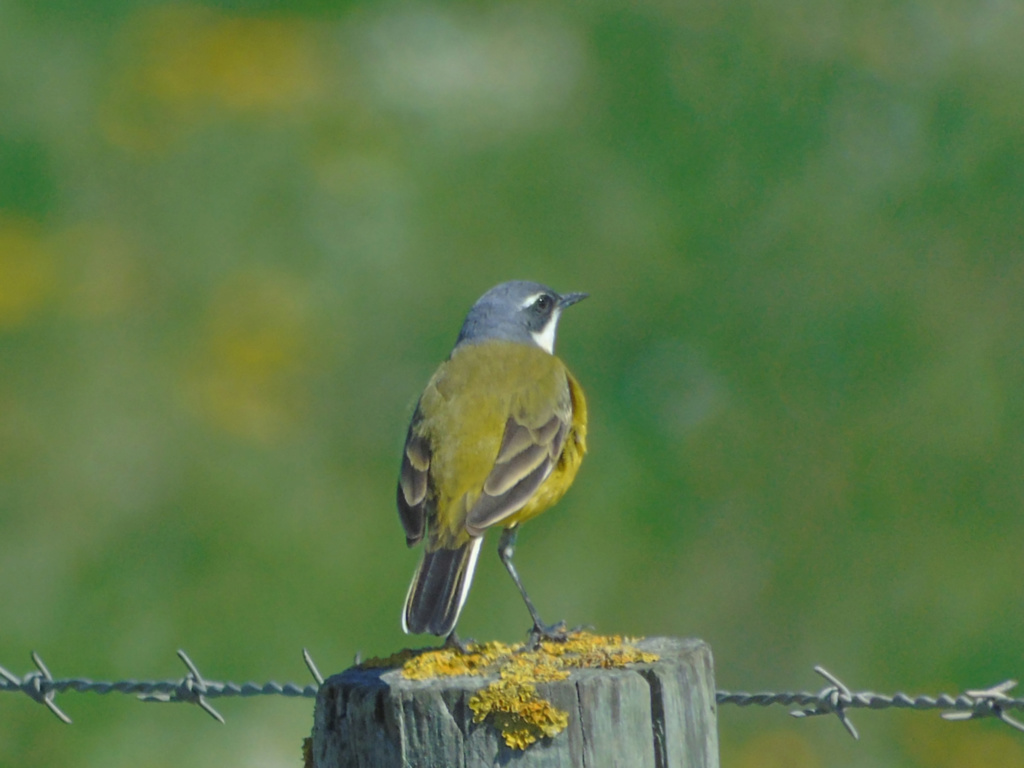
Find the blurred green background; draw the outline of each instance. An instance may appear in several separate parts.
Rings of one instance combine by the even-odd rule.
[[[698,635],[712,644],[721,689],[819,690],[818,662],[859,690],[956,693],[1024,674],[1024,400],[1024,6],[1015,2],[559,2],[431,4],[227,1],[208,5],[113,0],[44,3],[1,1],[0,25],[0,664],[23,675],[36,648],[58,677],[173,679],[185,672],[173,653],[183,646],[211,680],[309,680],[299,652],[308,646],[324,674],[425,639],[402,636],[397,616],[419,551],[407,551],[393,501],[401,440],[417,394],[453,342],[466,309],[493,283],[519,277],[593,295],[563,319],[558,350],[585,386],[591,405],[590,454],[566,500],[522,530],[517,561],[542,615],[612,633]],[[24,696],[0,696],[0,765],[295,766],[313,715],[309,700],[219,700],[226,727],[192,708],[68,693],[57,700],[76,721],[66,727]],[[935,713],[859,712],[857,744],[833,720],[792,721],[782,709],[721,711],[724,767],[1024,765],[1024,737],[995,722],[943,723]],[[491,537],[459,629],[467,636],[520,640],[529,618],[494,553]]]

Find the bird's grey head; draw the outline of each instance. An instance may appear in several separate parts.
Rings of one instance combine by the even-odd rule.
[[[462,327],[456,345],[493,340],[506,340],[533,345],[553,354],[557,323],[563,309],[587,297],[586,293],[571,293],[560,295],[545,285],[527,281],[510,281],[496,286],[483,295],[471,308]]]

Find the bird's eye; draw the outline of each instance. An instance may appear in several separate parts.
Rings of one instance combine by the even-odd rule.
[[[543,294],[538,297],[534,304],[534,308],[542,313],[546,313],[552,308],[553,302],[553,298],[549,295]]]

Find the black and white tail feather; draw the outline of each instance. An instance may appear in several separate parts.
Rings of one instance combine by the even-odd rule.
[[[439,636],[446,636],[452,632],[468,595],[481,546],[484,537],[472,537],[462,546],[454,549],[444,548],[425,553],[413,577],[408,591],[402,616],[402,628],[405,633],[429,633]]]

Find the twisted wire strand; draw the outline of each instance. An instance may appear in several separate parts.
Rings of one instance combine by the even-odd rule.
[[[112,682],[96,681],[86,678],[66,678],[40,681],[39,687],[44,694],[50,691],[61,693],[69,691],[103,695],[114,693],[141,695],[172,694],[179,690],[183,680],[140,681],[132,679]],[[315,698],[318,686],[313,684],[303,686],[290,682],[282,684],[272,681],[261,684],[253,682],[240,683],[205,680],[203,694],[209,698],[248,697],[267,695],[279,695],[290,697]],[[0,691],[22,691],[22,684],[0,678]]]
[[[0,665],[0,691],[19,691],[45,706],[63,722],[70,724],[72,720],[55,702],[56,694],[68,691],[96,693],[102,695],[111,693],[136,694],[140,700],[155,702],[185,702],[195,704],[221,723],[225,720],[207,700],[212,698],[275,695],[294,697],[315,698],[323,679],[307,649],[303,649],[303,657],[317,685],[301,686],[290,682],[282,685],[272,681],[262,684],[251,682],[241,684],[205,680],[194,663],[182,649],[176,653],[189,672],[180,680],[147,681],[127,680],[112,682],[96,681],[86,678],[55,679],[37,652],[33,652],[31,657],[38,670],[19,678]]]
[[[995,716],[1013,728],[1024,732],[1024,723],[1008,715],[1011,710],[1024,710],[1024,698],[1012,698],[1006,693],[1017,685],[1015,680],[1009,680],[986,689],[969,690],[956,696],[947,694],[910,696],[902,692],[889,695],[870,692],[852,692],[840,679],[819,665],[814,670],[830,684],[818,692],[733,692],[720,690],[716,692],[716,702],[740,707],[781,705],[799,707],[789,713],[797,718],[834,714],[855,740],[860,736],[847,714],[852,709],[883,709],[944,710],[942,716],[949,720],[962,720]],[[205,680],[186,652],[179,650],[178,655],[189,671],[184,677],[176,680],[141,681],[132,679],[110,682],[79,678],[54,678],[38,654],[33,651],[32,658],[38,670],[19,678],[0,665],[0,691],[21,692],[47,707],[57,717],[68,724],[72,721],[55,703],[56,694],[70,691],[103,695],[114,693],[134,695],[145,701],[193,703],[219,721],[224,719],[209,703],[208,699],[276,695],[297,698],[315,698],[323,679],[308,651],[303,648],[303,658],[315,682],[304,686],[291,682],[239,683]]]
[[[944,710],[972,710],[979,704],[975,698],[964,695],[953,697],[943,693],[938,696],[920,695],[912,697],[902,692],[887,695],[870,692],[857,692],[850,695],[849,699],[844,700],[844,706],[851,708],[881,709],[896,708],[923,710],[939,709]],[[805,707],[821,703],[822,699],[821,694],[808,692],[759,692],[755,693],[722,691],[716,692],[716,699],[719,704],[728,704],[741,707],[783,705]],[[1005,709],[1024,709],[1024,698],[1009,698],[1000,702],[1000,706]]]
[[[831,684],[817,693],[797,692],[776,693],[770,692],[754,693],[718,691],[715,698],[718,703],[746,706],[796,705],[803,708],[791,711],[791,715],[798,718],[834,714],[854,739],[859,739],[858,731],[848,716],[848,710],[860,708],[880,709],[903,708],[919,710],[943,709],[942,718],[949,720],[962,720],[986,717],[995,717],[1016,730],[1024,732],[1024,723],[1012,717],[1008,711],[1024,708],[1024,698],[1011,698],[1006,693],[1017,685],[1016,680],[1008,680],[986,689],[969,690],[955,697],[943,693],[936,697],[921,695],[913,697],[899,691],[891,696],[869,692],[853,692],[831,672],[818,665],[814,670]]]

